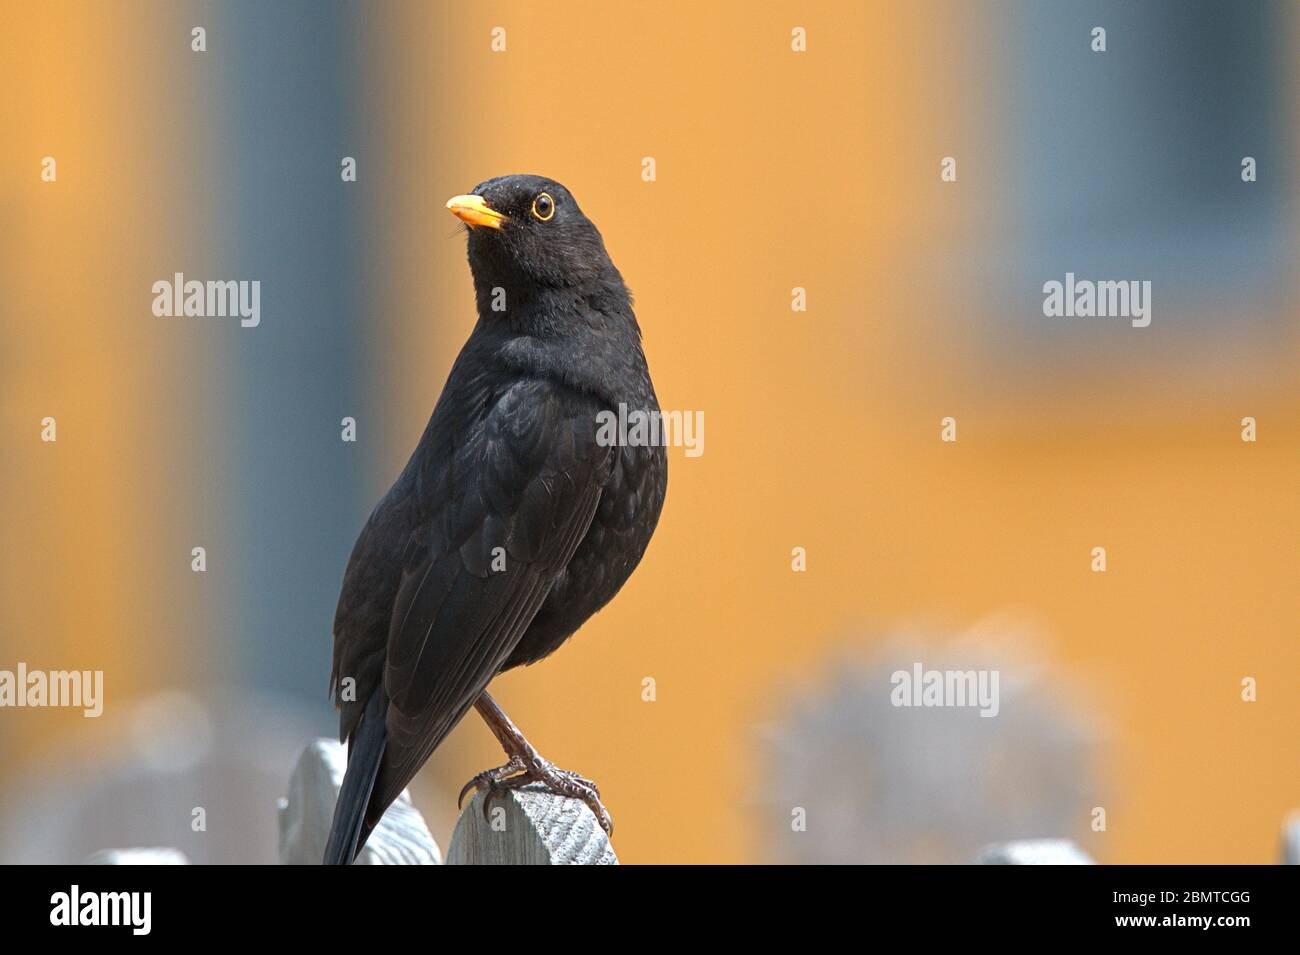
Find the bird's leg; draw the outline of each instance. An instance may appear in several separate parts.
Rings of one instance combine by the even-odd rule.
[[[592,811],[607,833],[612,833],[612,820],[599,799],[599,791],[594,783],[570,771],[560,769],[541,756],[485,690],[475,704],[475,708],[501,744],[509,760],[503,766],[477,774],[462,789],[457,804],[471,788],[488,792],[483,806],[486,814],[491,796],[494,792],[518,788],[539,782],[549,792],[583,801]]]
[[[573,779],[600,794],[595,783],[580,776],[576,773],[556,767],[538,753],[489,694],[484,690],[475,706],[511,760],[505,765],[478,775],[495,777],[498,782],[516,772],[524,771],[529,767],[539,765],[549,767],[553,773]]]

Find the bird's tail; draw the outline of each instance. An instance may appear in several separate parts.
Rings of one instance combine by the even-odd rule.
[[[374,690],[350,742],[348,764],[337,801],[323,861],[325,865],[346,865],[351,863],[368,833],[365,824],[366,811],[386,746],[385,705],[383,687]]]

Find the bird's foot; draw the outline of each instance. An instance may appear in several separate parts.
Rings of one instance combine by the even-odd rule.
[[[504,766],[478,774],[462,789],[461,798],[472,787],[485,792],[484,813],[486,818],[492,795],[496,792],[520,788],[535,783],[540,784],[544,790],[563,797],[579,799],[589,807],[607,834],[613,834],[612,819],[601,802],[599,791],[595,784],[573,772],[561,769],[542,757],[484,689],[475,703],[475,707],[510,758]]]
[[[463,786],[458,795],[458,809],[462,806],[465,795],[472,789],[488,792],[499,790],[501,781],[525,769],[525,764],[519,756],[512,756],[508,762],[501,766],[478,773]],[[487,801],[485,799],[485,814]]]
[[[491,799],[495,793],[524,787],[536,783],[552,794],[580,800],[587,805],[607,834],[612,836],[613,828],[612,819],[600,800],[599,790],[595,783],[571,771],[561,769],[538,755],[534,755],[527,761],[516,755],[503,766],[477,774],[462,788],[458,803],[471,788],[486,792],[483,815],[487,816]]]

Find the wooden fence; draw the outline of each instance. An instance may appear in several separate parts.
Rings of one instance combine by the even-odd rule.
[[[581,801],[557,796],[533,787],[497,793],[485,814],[483,793],[477,793],[461,813],[451,838],[444,864],[521,864],[528,865],[619,864],[612,846],[590,809]],[[334,740],[320,739],[304,748],[292,773],[287,796],[279,801],[279,857],[281,864],[320,864],[346,764],[345,749]],[[408,791],[403,793],[386,814],[357,858],[356,864],[443,864],[443,857],[421,814],[412,805]],[[973,861],[978,864],[1092,864],[1092,860],[1074,843],[1065,839],[1036,839],[994,844],[980,851]],[[185,864],[185,856],[173,848],[105,850],[86,860],[98,864]],[[1300,813],[1293,814],[1283,827],[1282,863],[1300,864]]]

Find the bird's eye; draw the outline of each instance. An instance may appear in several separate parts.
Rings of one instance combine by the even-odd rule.
[[[533,201],[531,211],[534,217],[540,221],[549,221],[553,216],[555,212],[555,204],[553,198],[547,193],[544,192],[537,195]]]

